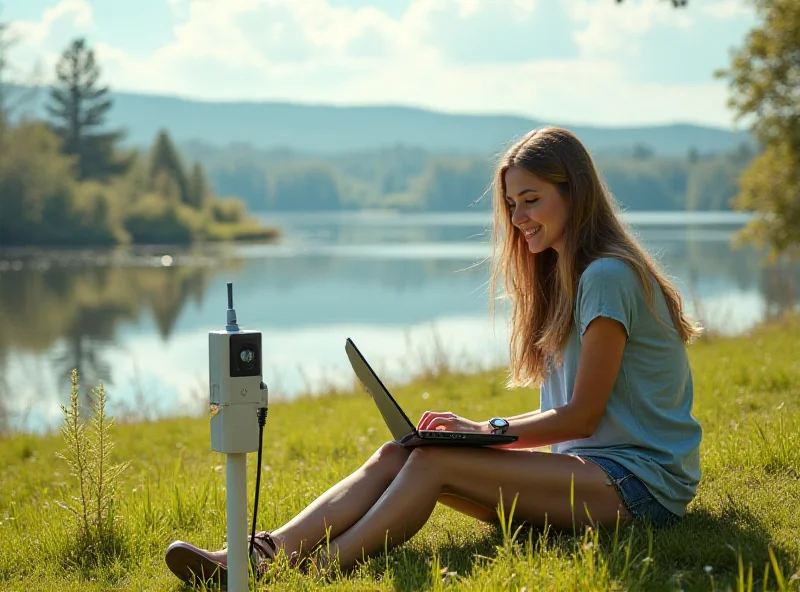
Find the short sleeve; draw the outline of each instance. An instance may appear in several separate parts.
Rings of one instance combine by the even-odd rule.
[[[641,298],[641,290],[638,278],[633,270],[627,263],[617,259],[605,258],[593,261],[581,276],[576,301],[576,322],[581,338],[591,322],[598,317],[606,317],[620,322],[624,327],[629,338],[636,323],[638,312],[638,304]]]

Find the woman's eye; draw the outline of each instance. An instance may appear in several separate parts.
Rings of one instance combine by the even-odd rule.
[[[507,206],[511,209],[515,208],[516,206],[517,205],[513,202],[507,202]]]
[[[539,199],[540,198],[531,198],[533,199],[529,199],[525,200],[525,203],[530,204],[536,203]]]

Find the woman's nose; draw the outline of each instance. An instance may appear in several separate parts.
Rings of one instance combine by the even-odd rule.
[[[515,208],[512,214],[512,224],[517,225],[523,221],[527,218],[526,214],[519,208]]]

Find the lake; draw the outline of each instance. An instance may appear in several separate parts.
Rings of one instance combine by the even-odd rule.
[[[461,369],[477,369],[506,363],[507,333],[502,307],[493,324],[489,317],[488,266],[484,260],[489,254],[488,214],[480,212],[419,214],[310,212],[262,217],[285,230],[282,242],[272,245],[220,245],[43,251],[34,249],[0,250],[0,428],[39,432],[57,428],[62,416],[60,406],[68,401],[70,369],[79,367],[83,385],[105,384],[112,414],[149,418],[178,413],[200,414],[207,410],[208,332],[225,328],[227,281],[234,282],[234,303],[241,327],[263,331],[264,379],[270,385],[271,400],[353,385],[353,377],[343,346],[350,336],[391,384],[442,360]],[[800,271],[797,265],[762,266],[763,254],[750,247],[733,249],[730,239],[748,218],[740,213],[639,212],[625,215],[647,248],[675,279],[693,313],[712,330],[735,334],[799,304]]]

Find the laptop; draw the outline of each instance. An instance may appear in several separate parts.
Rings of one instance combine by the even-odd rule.
[[[516,441],[518,437],[505,434],[486,434],[471,432],[457,432],[445,430],[426,430],[418,431],[392,396],[351,339],[347,338],[345,349],[356,376],[375,402],[387,426],[396,442],[406,447],[413,447],[427,445],[450,446],[468,446],[475,447],[507,444]]]

